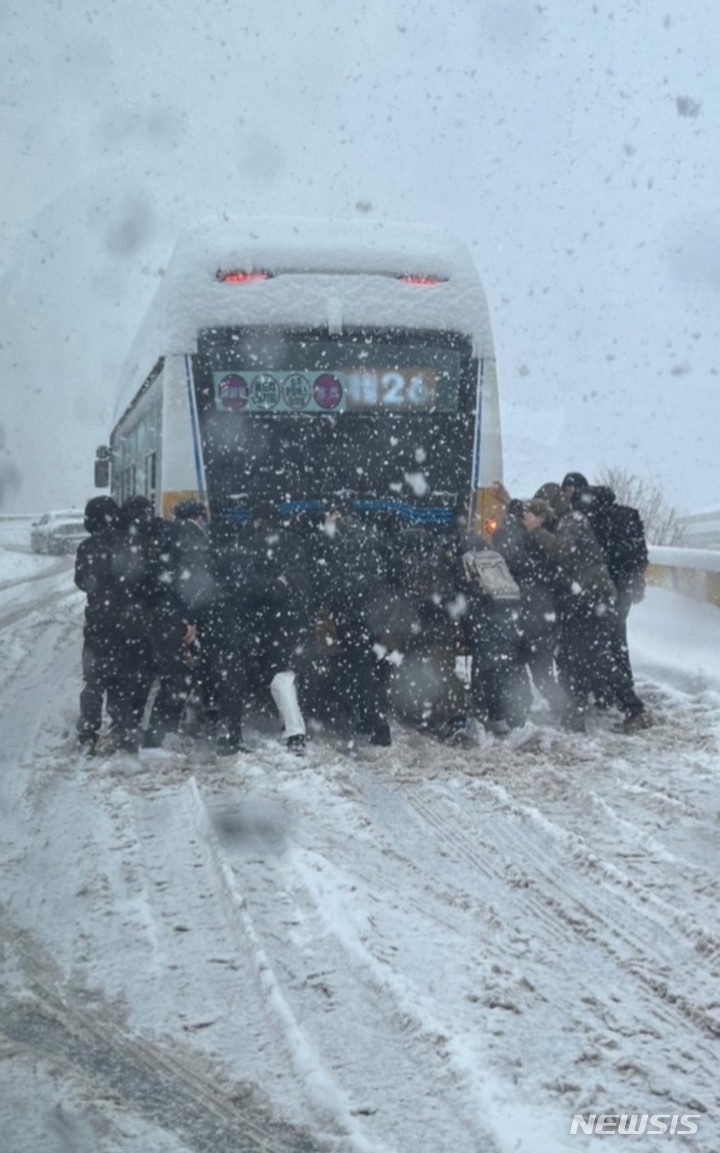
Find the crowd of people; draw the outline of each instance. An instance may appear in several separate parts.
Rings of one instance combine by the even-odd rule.
[[[582,473],[568,473],[559,484],[546,482],[529,502],[513,501],[501,484],[494,489],[506,512],[494,545],[505,557],[521,588],[524,650],[533,682],[567,728],[583,732],[589,707],[619,708],[626,733],[649,728],[654,718],[636,692],[627,642],[627,619],[631,606],[644,598],[648,554],[643,523],[636,509],[618,504],[611,488],[590,485]]]
[[[220,513],[208,521],[205,504],[188,500],[176,506],[171,520],[157,517],[145,496],[131,496],[120,506],[107,495],[89,500],[84,515],[89,536],[78,548],[74,580],[86,596],[78,738],[84,751],[93,753],[106,715],[113,744],[126,751],[167,748],[190,723],[223,756],[243,750],[243,725],[250,705],[276,713],[288,748],[302,754],[307,736],[306,718],[384,747],[391,744],[391,715],[398,715],[444,740],[469,744],[473,721],[500,737],[526,724],[532,707],[544,702],[548,720],[582,733],[590,708],[618,709],[625,732],[648,727],[654,720],[635,690],[625,626],[631,605],[643,597],[647,553],[642,523],[635,510],[617,504],[613,493],[572,472],[559,484],[544,484],[530,500],[513,500],[500,483],[493,487],[504,512],[491,544],[459,524],[437,528],[367,519],[339,499],[323,512],[283,516],[278,505],[258,504],[248,523]],[[469,684],[457,675],[458,657],[469,658]]]

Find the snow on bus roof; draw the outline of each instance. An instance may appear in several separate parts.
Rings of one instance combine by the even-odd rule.
[[[125,364],[116,418],[123,411],[161,356],[195,352],[198,332],[207,327],[281,324],[303,328],[383,327],[389,324],[429,331],[457,331],[471,338],[477,355],[492,356],[492,336],[484,292],[473,259],[463,243],[440,229],[412,224],[358,220],[208,217],[194,225],[179,239]],[[243,284],[223,283],[218,274],[264,272],[269,279]],[[409,286],[401,277],[436,279],[438,284]]]

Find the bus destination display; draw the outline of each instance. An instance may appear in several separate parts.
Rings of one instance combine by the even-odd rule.
[[[351,411],[425,412],[456,411],[458,400],[458,381],[449,374],[432,368],[411,366],[386,369],[366,365],[361,368],[350,368],[340,371],[247,371],[240,369],[229,372],[213,371],[215,405],[218,410],[256,412],[333,413]]]

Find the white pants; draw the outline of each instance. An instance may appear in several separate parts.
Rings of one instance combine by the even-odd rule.
[[[283,725],[283,735],[284,739],[299,735],[305,735],[306,730],[299,704],[295,682],[296,678],[295,672],[291,670],[285,670],[275,674],[270,685],[271,693]]]

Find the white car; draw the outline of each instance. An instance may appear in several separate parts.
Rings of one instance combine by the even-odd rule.
[[[81,509],[53,511],[45,514],[37,521],[32,523],[30,542],[32,551],[39,553],[66,554],[75,552],[79,543],[89,535],[84,526],[84,513]]]

